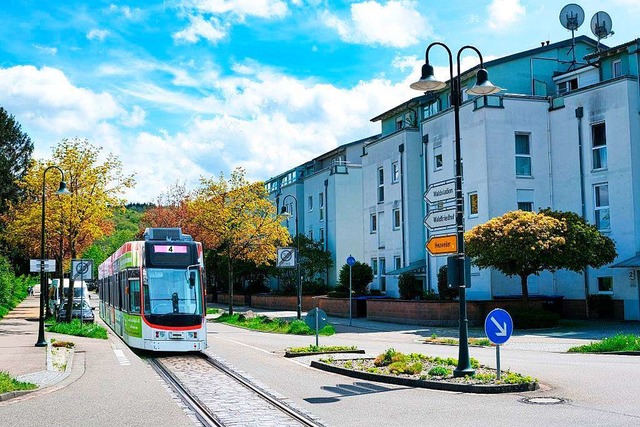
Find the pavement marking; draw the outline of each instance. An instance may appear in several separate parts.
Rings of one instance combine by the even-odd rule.
[[[113,351],[120,365],[124,366],[128,365],[132,365],[128,359],[125,355],[123,351],[119,349],[113,349]]]
[[[257,350],[267,354],[274,355],[274,353],[270,351],[266,350],[237,341],[219,337],[214,337],[214,339],[217,339],[226,341]]]

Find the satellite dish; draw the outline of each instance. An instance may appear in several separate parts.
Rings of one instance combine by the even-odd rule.
[[[568,4],[562,8],[559,18],[562,26],[569,30],[574,31],[580,27],[584,21],[585,16],[584,11],[579,5],[575,4]]]
[[[607,13],[603,11],[599,11],[592,17],[590,26],[592,32],[599,40],[607,37],[613,34],[612,27],[612,21],[610,17]]]

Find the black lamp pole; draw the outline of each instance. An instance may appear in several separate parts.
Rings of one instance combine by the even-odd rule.
[[[297,276],[296,280],[297,282],[297,319],[300,320],[301,319],[302,305],[302,290],[300,274],[300,239],[298,235],[299,231],[298,226],[299,226],[298,219],[298,202],[296,197],[290,194],[283,197],[283,204],[282,208],[281,213],[286,213],[290,216],[292,212],[288,212],[285,201],[290,197],[294,200],[295,204],[295,233],[297,244],[295,262],[296,262]]]
[[[477,74],[477,83],[467,92],[476,95],[486,95],[499,92],[500,88],[491,84],[488,78],[488,74],[484,67],[482,56],[478,49],[469,45],[463,46],[457,53],[457,76],[453,76],[453,60],[451,50],[444,44],[440,42],[433,42],[427,48],[425,54],[425,63],[422,68],[422,75],[419,81],[410,85],[412,89],[423,91],[436,91],[446,87],[446,83],[436,80],[433,72],[433,68],[429,63],[428,57],[430,49],[435,45],[442,46],[448,54],[451,89],[451,102],[454,108],[455,142],[455,177],[456,231],[457,252],[456,257],[456,276],[458,280],[459,296],[459,349],[458,364],[453,373],[455,377],[473,376],[476,371],[471,367],[470,362],[468,343],[468,324],[466,300],[464,236],[464,224],[463,207],[460,123],[459,111],[461,99],[460,55],[463,50],[470,49],[476,52],[480,60],[480,68]]]
[[[39,324],[38,339],[35,346],[39,347],[43,347],[47,345],[45,338],[44,331],[45,303],[46,304],[48,297],[45,275],[45,209],[46,187],[46,172],[53,168],[56,169],[61,173],[62,177],[56,194],[70,194],[66,188],[66,184],[64,180],[64,173],[60,167],[53,165],[46,168],[43,173],[42,196],[41,236],[40,267],[40,303]]]

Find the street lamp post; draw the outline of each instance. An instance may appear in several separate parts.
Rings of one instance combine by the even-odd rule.
[[[299,234],[298,209],[298,202],[296,197],[290,194],[283,197],[283,205],[281,210],[281,214],[287,214],[289,217],[293,214],[287,210],[286,204],[286,200],[290,197],[294,200],[295,204],[295,233],[297,244],[295,261],[296,265],[297,301],[297,319],[300,320],[301,318],[302,306],[302,290],[300,274],[300,239],[298,235]]]
[[[60,167],[53,165],[46,168],[43,173],[42,196],[41,236],[40,267],[40,303],[39,324],[38,339],[35,345],[37,347],[42,347],[47,345],[44,334],[44,327],[45,307],[48,296],[47,288],[45,285],[45,271],[44,267],[45,253],[45,209],[46,187],[46,172],[53,168],[56,169],[60,172],[62,177],[56,194],[65,195],[71,194],[66,187],[66,183],[64,180],[64,173]]]
[[[470,365],[468,342],[468,324],[466,302],[466,289],[464,267],[465,256],[464,251],[464,229],[461,156],[460,129],[459,111],[461,100],[460,56],[463,50],[470,49],[476,52],[480,60],[480,68],[476,75],[476,84],[466,92],[475,95],[487,95],[499,92],[501,88],[493,85],[488,79],[488,74],[484,66],[482,56],[478,49],[469,45],[463,46],[457,53],[457,76],[453,75],[453,59],[451,51],[446,45],[440,42],[433,42],[427,48],[425,54],[425,63],[422,67],[422,75],[420,80],[409,85],[413,89],[425,92],[441,90],[446,87],[446,83],[435,79],[433,68],[429,63],[429,50],[435,45],[442,46],[448,54],[451,89],[451,102],[454,108],[455,142],[455,187],[456,219],[456,238],[457,246],[456,265],[459,293],[459,350],[458,365],[453,373],[456,378],[474,374],[475,370]]]

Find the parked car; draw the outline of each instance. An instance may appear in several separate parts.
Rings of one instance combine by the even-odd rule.
[[[83,322],[94,322],[95,318],[93,311],[94,309],[86,300],[74,299],[72,306],[72,310],[71,314],[72,318],[82,319]],[[68,303],[64,303],[60,308],[57,315],[57,320],[58,322],[67,320],[66,319],[68,307]]]

